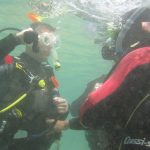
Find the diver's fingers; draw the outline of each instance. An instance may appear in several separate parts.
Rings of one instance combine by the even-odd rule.
[[[68,105],[63,105],[65,106],[61,105],[56,105],[57,111],[58,113],[63,114],[68,112]]]
[[[66,100],[60,97],[55,97],[53,100],[53,101],[57,108],[58,113],[61,113],[62,114],[67,112],[69,108],[69,106]]]
[[[54,126],[54,130],[57,132],[62,132],[60,131],[65,130],[69,128],[69,121],[67,120],[61,121],[63,120],[57,120],[57,121]]]
[[[24,33],[28,31],[33,31],[33,29],[32,28],[28,28],[26,29],[21,31],[17,33],[16,32],[16,36],[21,38],[22,36],[23,38]]]
[[[68,108],[66,107],[58,106],[57,109],[58,113],[63,114],[67,112],[68,110]]]
[[[48,124],[52,124],[57,120],[53,119],[46,119],[46,123]]]
[[[33,32],[33,29],[32,28],[28,28],[24,30],[23,30],[20,32],[16,33],[16,37],[17,37],[20,44],[25,44],[26,42],[24,40],[24,34],[27,32]]]
[[[68,110],[64,107],[58,107],[57,109],[58,113],[63,114],[67,112]]]
[[[56,119],[46,119],[46,123],[49,125],[51,125],[52,121],[53,123],[55,122],[55,123],[53,128],[55,130],[52,130],[48,133],[49,135],[54,132],[61,132],[61,131],[69,128],[69,121],[67,120],[57,120],[56,123],[55,120]],[[54,121],[54,122],[53,122],[53,121]]]
[[[53,102],[56,104],[66,104],[67,105],[68,104],[66,100],[66,99],[59,97],[55,97],[54,99],[53,97]]]
[[[58,106],[66,107],[68,104],[62,102],[58,103],[56,101],[55,105]]]

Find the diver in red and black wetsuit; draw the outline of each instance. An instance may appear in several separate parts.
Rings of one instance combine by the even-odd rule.
[[[95,91],[90,94],[85,101],[81,108],[80,119],[76,118],[69,121],[61,122],[56,124],[55,129],[60,130],[67,128],[76,129],[87,129],[85,130],[94,129],[99,129],[104,128],[113,139],[110,144],[109,150],[145,150],[149,149],[150,143],[149,129],[150,121],[150,113],[149,109],[150,101],[149,103],[150,97],[149,98],[150,84],[150,49],[149,45],[150,45],[148,36],[145,41],[140,42],[141,44],[136,46],[139,47],[145,46],[142,48],[132,49],[132,51],[124,54],[120,60],[112,70],[102,85]],[[143,23],[148,27],[145,31],[149,31],[150,28],[149,23]],[[141,23],[142,27],[143,25],[142,21]]]
[[[102,55],[104,59],[109,60],[113,60],[118,61],[116,60],[120,58],[120,54],[123,55],[123,53],[127,53],[127,51],[132,51],[133,49],[149,45],[150,41],[150,37],[149,33],[144,31],[143,27],[140,25],[144,24],[141,22],[146,22],[150,21],[150,9],[146,8],[138,8],[140,9],[135,9],[131,11],[126,13],[122,18],[124,27],[121,30],[120,36],[122,36],[125,38],[117,39],[117,38],[118,33],[115,34],[115,37],[113,37],[114,43],[115,44],[116,40],[120,41],[123,43],[119,46],[122,46],[123,50],[123,51],[119,53],[119,55],[117,54],[115,49],[115,45],[112,45],[111,44],[112,42],[108,40],[102,49]],[[119,136],[115,136],[118,134],[116,132],[111,130],[111,127],[108,131],[108,128],[107,130],[102,127],[101,129],[95,130],[94,129],[90,130],[89,129],[85,132],[86,134],[86,138],[89,144],[91,150],[98,150],[100,149],[109,150],[112,148],[112,144],[114,149],[117,149],[117,144],[112,142],[113,140],[114,142],[114,137],[119,138]],[[71,108],[71,112],[73,116],[77,116],[79,112],[80,107],[90,92],[93,90],[95,83],[104,82],[99,77],[88,84],[86,89],[82,95],[72,103]],[[79,129],[80,124],[74,123],[76,121],[71,120],[70,122],[72,129],[77,128]],[[130,23],[132,24],[129,28],[128,24]],[[116,144],[116,148],[114,147]]]
[[[103,128],[112,136],[113,134],[113,140],[111,144],[110,150],[147,150],[150,145],[150,138],[149,134],[150,130],[150,96],[149,92],[150,84],[150,47],[143,47],[145,48],[140,48],[133,51],[124,56],[120,61],[114,68],[103,84],[95,91],[90,94],[89,95],[84,103],[81,108],[80,115],[80,121],[77,117],[69,121],[61,122],[58,121],[54,128],[57,130],[61,130],[69,127],[72,129],[99,129]]]
[[[150,47],[144,47],[131,52],[124,57],[114,69],[111,74],[97,91],[91,93],[81,108],[81,123],[86,127],[99,129],[97,128],[104,127],[116,131],[116,133],[120,134],[121,139],[116,142],[121,142],[123,149],[130,149],[135,150],[133,149],[145,150],[149,145],[148,143],[150,139],[149,133],[150,129],[149,127],[150,123],[149,114],[150,113],[149,108],[150,102],[149,104],[150,96],[149,98],[150,78]]]

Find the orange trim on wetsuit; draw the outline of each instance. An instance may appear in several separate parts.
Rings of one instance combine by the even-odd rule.
[[[143,47],[145,48],[140,48],[133,51],[127,54],[119,63],[116,67],[113,72],[110,76],[99,89],[93,92],[89,95],[87,100],[85,101],[80,110],[80,117],[81,123],[83,123],[84,125],[83,118],[85,117],[85,115],[88,119],[90,117],[94,117],[96,116],[86,116],[87,115],[86,113],[91,109],[93,108],[102,102],[108,97],[118,90],[121,85],[129,74],[130,73],[135,69],[140,66],[145,64],[150,63],[150,47]],[[96,111],[95,108],[94,111]]]

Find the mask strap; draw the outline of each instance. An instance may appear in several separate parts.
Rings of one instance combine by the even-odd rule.
[[[33,52],[37,53],[38,52],[39,52],[38,39],[38,35],[34,38],[33,43],[33,47],[32,45]]]
[[[38,34],[36,32],[26,31],[24,34],[24,42],[28,44],[34,43],[33,44],[32,46],[33,52],[39,52],[38,41]]]

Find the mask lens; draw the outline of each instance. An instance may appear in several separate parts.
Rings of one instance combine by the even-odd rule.
[[[38,36],[39,40],[39,43],[46,46],[50,46],[55,47],[53,46],[57,43],[57,39],[56,36],[49,33],[43,33]]]

